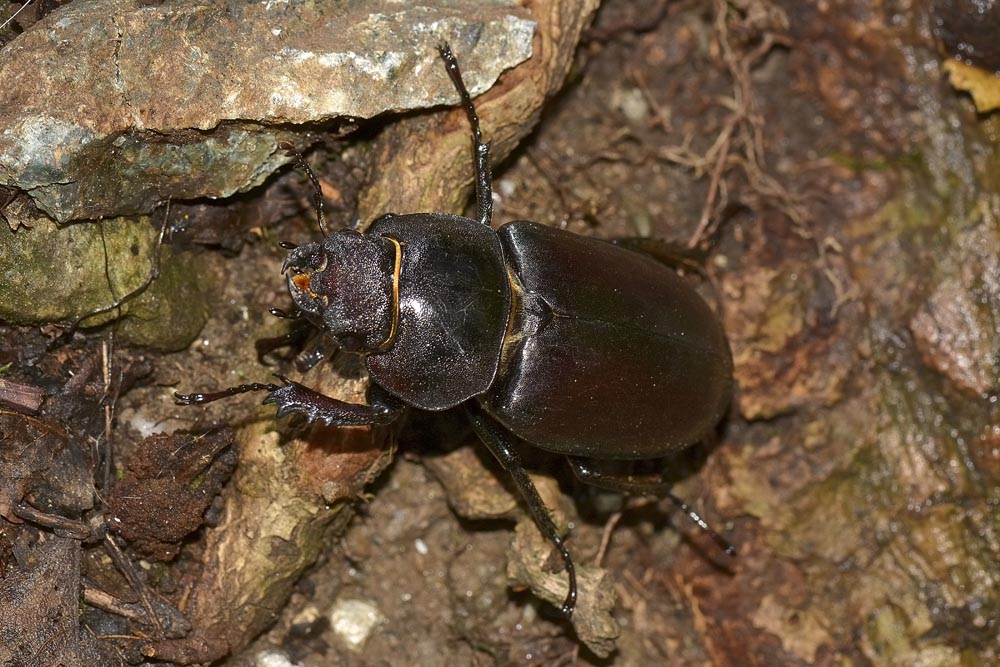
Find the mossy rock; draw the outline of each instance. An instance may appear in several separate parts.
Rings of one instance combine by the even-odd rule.
[[[159,231],[149,217],[113,219],[60,226],[45,218],[37,218],[14,231],[7,225],[0,224],[0,318],[12,323],[33,325],[57,322],[71,322],[88,312],[107,305],[142,286],[148,279],[153,269]],[[197,258],[189,253],[176,254],[166,245],[159,249],[159,275],[145,290],[116,309],[89,317],[80,324],[84,327],[97,327],[118,319],[118,337],[128,342],[163,350],[183,349],[197,336],[206,321],[207,309],[198,284],[201,271]]]

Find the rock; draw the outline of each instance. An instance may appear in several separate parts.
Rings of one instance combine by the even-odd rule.
[[[71,321],[93,310],[109,305],[144,285],[158,261],[159,277],[144,290],[122,305],[121,312],[125,314],[118,331],[125,341],[165,350],[175,350],[185,348],[200,331],[207,317],[207,309],[202,291],[198,287],[199,276],[203,275],[198,256],[192,253],[173,253],[167,245],[157,250],[158,230],[146,217],[137,220],[121,218],[61,227],[43,217],[19,218],[19,229],[15,231],[0,222],[0,319],[17,324],[37,324],[60,321]],[[119,317],[116,309],[84,319],[80,324],[85,327],[101,325]]]
[[[38,207],[58,221],[146,213],[167,198],[225,197],[257,186],[289,159],[278,144],[299,138],[291,125],[328,123],[336,119],[356,119],[456,102],[457,96],[434,46],[448,40],[461,57],[467,83],[473,94],[482,93],[505,70],[530,57],[534,22],[515,4],[499,0],[480,3],[474,12],[462,3],[441,0],[416,7],[385,2],[320,5],[281,2],[251,3],[235,1],[208,3],[185,0],[152,5],[132,0],[101,2],[81,0],[56,10],[0,50],[0,183],[28,192]]]

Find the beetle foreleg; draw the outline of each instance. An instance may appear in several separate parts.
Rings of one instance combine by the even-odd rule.
[[[263,403],[275,404],[278,408],[277,415],[282,416],[293,413],[304,414],[308,421],[323,421],[326,425],[353,426],[387,424],[398,418],[402,411],[404,405],[373,387],[369,392],[370,405],[350,403],[329,397],[279,375],[284,385],[269,392]]]
[[[286,347],[303,346],[314,332],[311,327],[305,323],[298,323],[300,324],[284,335],[259,339],[255,341],[255,347],[258,361],[263,364],[266,356],[276,350]]]
[[[176,402],[181,405],[186,405],[203,404],[227,398],[241,394],[259,391],[273,391],[279,389],[281,386],[268,383],[251,383],[240,385],[215,392],[205,393],[181,394],[177,392],[174,393]]]
[[[312,368],[325,359],[326,354],[318,344],[312,350],[306,347],[312,340],[315,344],[319,338],[314,338],[313,334],[323,331],[323,326],[317,322],[304,311],[298,309],[290,313],[275,307],[268,309],[273,316],[283,319],[293,320],[297,323],[289,332],[281,336],[258,339],[255,343],[258,361],[266,366],[265,357],[269,354],[283,347],[298,347],[303,348],[296,357],[295,368],[303,373]]]
[[[398,418],[405,406],[374,385],[368,391],[369,405],[349,403],[323,395],[283,376],[277,375],[283,385],[255,383],[242,385],[217,392],[205,394],[174,394],[178,403],[184,405],[207,403],[244,393],[259,391],[269,392],[261,403],[277,405],[277,416],[297,413],[305,415],[308,421],[321,421],[328,425],[353,426],[388,424]]]
[[[475,183],[477,211],[476,216],[478,221],[488,226],[491,224],[493,202],[492,197],[491,177],[489,161],[489,153],[490,143],[483,143],[478,116],[470,95],[463,81],[457,60],[446,42],[438,46],[439,52],[445,63],[447,71],[458,92],[472,128],[474,149]]]
[[[476,434],[492,453],[511,477],[526,503],[530,513],[541,531],[555,546],[562,557],[569,581],[569,589],[561,609],[562,613],[568,618],[572,615],[576,603],[577,587],[574,563],[559,534],[558,530],[532,481],[525,471],[516,452],[512,446],[506,431],[471,402],[467,402],[465,405]]]
[[[296,320],[302,318],[304,313],[300,309],[290,313],[276,307],[269,308],[269,313],[273,316],[283,319]]]

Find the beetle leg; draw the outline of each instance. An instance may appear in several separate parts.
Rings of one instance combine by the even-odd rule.
[[[467,402],[465,405],[474,429],[480,439],[492,453],[511,477],[526,503],[530,513],[541,531],[555,546],[562,557],[569,581],[569,589],[561,609],[564,616],[570,618],[576,605],[577,587],[574,563],[553,521],[536,488],[524,469],[506,431],[472,402]]]
[[[589,485],[608,490],[633,495],[651,495],[663,497],[670,493],[673,483],[663,480],[659,474],[643,475],[620,474],[603,470],[589,459],[575,456],[566,456],[575,475],[583,482]]]
[[[284,385],[270,391],[262,402],[278,405],[277,416],[282,416],[293,413],[299,413],[305,415],[308,421],[322,421],[327,425],[350,426],[388,424],[398,418],[404,406],[379,390],[369,390],[370,405],[349,403],[329,397],[279,375]]]
[[[322,347],[317,346],[305,349],[296,356],[294,364],[296,369],[301,373],[307,372],[326,359],[327,356]]]
[[[685,502],[670,491],[672,484],[657,476],[644,476],[622,475],[605,472],[596,467],[587,459],[579,457],[569,456],[567,458],[576,476],[585,483],[601,488],[628,494],[643,495],[651,495],[668,498],[711,538],[729,556],[735,555],[735,548],[712,528],[706,521]]]
[[[322,188],[319,180],[302,155],[289,142],[283,142],[278,146],[283,149],[294,158],[298,167],[304,171],[310,181],[313,188],[314,202],[314,207],[316,211],[317,223],[321,233],[325,238],[328,234],[325,223],[325,218]],[[281,247],[286,247],[283,243]]]
[[[181,394],[177,392],[174,393],[175,401],[180,405],[186,405],[203,404],[227,398],[245,393],[260,391],[273,391],[281,388],[277,385],[266,383],[251,383],[240,385],[215,392],[205,393]]]
[[[300,323],[287,333],[280,336],[264,338],[259,339],[255,341],[255,346],[258,362],[264,364],[264,357],[278,349],[285,347],[292,347],[304,345],[309,339],[313,332],[312,327],[304,323]]]
[[[470,95],[463,81],[457,60],[447,43],[443,43],[438,46],[439,52],[445,63],[447,71],[458,92],[470,123],[473,135],[477,220],[487,226],[491,224],[493,202],[492,198],[491,177],[489,162],[489,152],[490,144],[483,142],[478,116]]]
[[[244,393],[259,391],[269,392],[261,403],[278,405],[277,416],[295,413],[304,414],[309,422],[322,421],[327,425],[352,426],[387,424],[398,418],[404,408],[403,404],[374,385],[369,389],[368,396],[371,405],[350,403],[329,397],[280,375],[275,375],[282,381],[282,385],[256,383],[242,385],[214,393],[184,395],[175,393],[176,401],[183,405],[206,403]]]
[[[672,269],[697,273],[701,277],[707,277],[705,267],[709,255],[703,250],[695,248],[689,248],[685,245],[656,238],[642,237],[624,237],[610,240],[612,244],[649,257]]]
[[[281,319],[297,320],[302,318],[304,313],[300,310],[296,310],[293,312],[288,312],[276,307],[272,307],[268,309],[270,314]]]

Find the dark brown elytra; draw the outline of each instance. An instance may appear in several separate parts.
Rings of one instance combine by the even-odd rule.
[[[514,221],[493,231],[489,144],[483,142],[478,116],[450,47],[441,44],[438,49],[468,117],[473,135],[477,219],[442,213],[383,215],[363,233],[348,229],[326,234],[318,182],[300,159],[313,184],[323,242],[291,247],[283,268],[297,312],[271,311],[279,317],[304,318],[324,331],[342,350],[363,355],[371,380],[366,404],[346,403],[279,376],[282,384],[252,383],[212,393],[175,394],[180,404],[205,403],[248,392],[267,391],[263,402],[276,404],[278,416],[296,412],[334,426],[388,424],[409,407],[435,412],[463,405],[478,436],[510,475],[536,523],[561,554],[570,583],[561,611],[569,618],[576,604],[577,588],[573,560],[516,451],[517,440],[567,457],[576,475],[587,483],[629,493],[652,493],[670,498],[729,554],[734,550],[660,479],[625,477],[602,471],[600,461],[660,458],[680,452],[708,435],[724,415],[732,392],[732,357],[720,322],[700,296],[668,267],[645,253],[527,221]]]

